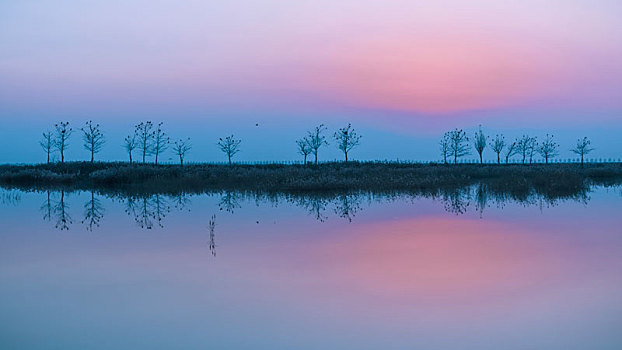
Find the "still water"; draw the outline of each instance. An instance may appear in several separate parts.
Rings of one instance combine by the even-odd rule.
[[[0,189],[0,349],[496,349],[622,349],[622,198],[620,188],[597,188],[569,199],[549,200],[535,196],[518,200],[490,196],[474,188],[434,197],[357,194],[309,196],[257,196],[228,192],[198,195],[111,196],[88,192],[26,192]]]

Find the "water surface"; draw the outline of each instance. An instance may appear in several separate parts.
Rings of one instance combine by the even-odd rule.
[[[93,192],[26,192],[2,189],[0,196],[0,349],[498,349],[618,349],[622,347],[622,197],[619,188],[597,188],[573,197],[556,200],[533,196],[519,200],[489,194],[476,187],[429,198],[403,195],[339,194],[316,196],[252,195],[229,192],[198,195],[111,196]]]

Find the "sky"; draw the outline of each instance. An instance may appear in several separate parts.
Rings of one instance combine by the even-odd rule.
[[[88,119],[101,124],[108,141],[98,159],[121,160],[128,158],[120,144],[140,121],[163,122],[165,131],[174,139],[191,137],[193,146],[188,161],[225,161],[216,144],[219,137],[232,134],[243,140],[239,160],[299,160],[294,141],[319,123],[327,125],[329,141],[334,131],[350,123],[363,136],[361,145],[348,156],[352,159],[438,160],[438,140],[447,129],[462,128],[472,134],[480,124],[487,135],[504,134],[508,140],[526,133],[542,138],[548,133],[555,135],[564,159],[572,156],[569,150],[579,137],[590,136],[595,147],[593,157],[622,158],[622,137],[622,2],[615,0],[468,0],[409,1],[405,0],[233,0],[225,1],[173,0],[46,1],[0,0],[0,131],[0,163],[44,162],[45,156],[38,144],[41,133],[60,121],[69,121],[74,128],[68,160],[87,160],[87,151],[82,148],[79,129]],[[341,159],[334,141],[319,152],[322,160]],[[494,159],[493,152],[487,149],[485,159]]]

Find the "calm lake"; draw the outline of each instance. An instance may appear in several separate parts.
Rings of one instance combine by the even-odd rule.
[[[437,196],[353,194],[293,195],[255,195],[230,192],[196,195],[108,195],[96,192],[26,192],[8,189],[0,190],[0,349],[457,349],[622,349],[622,192],[619,187],[599,188],[570,197],[551,200],[535,195],[520,199],[489,194],[475,187]]]

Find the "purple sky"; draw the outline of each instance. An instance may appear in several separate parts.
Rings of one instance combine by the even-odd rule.
[[[73,1],[51,0],[44,3],[33,1],[3,1],[0,5],[0,120],[0,163],[43,161],[44,157],[36,144],[42,131],[61,120],[68,120],[76,129],[89,118],[102,124],[109,138],[100,159],[125,159],[120,140],[141,120],[162,121],[172,138],[191,137],[194,145],[190,161],[223,161],[215,146],[218,137],[233,133],[243,139],[241,160],[297,160],[294,141],[318,123],[325,123],[332,131],[350,122],[364,136],[362,145],[351,154],[356,159],[438,159],[438,139],[445,130],[456,127],[472,131],[481,123],[488,134],[504,133],[511,139],[526,132],[540,137],[553,132],[561,145],[561,158],[571,157],[569,150],[578,137],[589,136],[595,143],[594,157],[622,157],[622,21],[622,2],[610,0],[436,1],[365,0],[267,1],[238,0],[215,2],[179,0]],[[67,158],[75,161],[87,157],[76,132]],[[341,157],[333,144],[320,153],[323,160]]]

